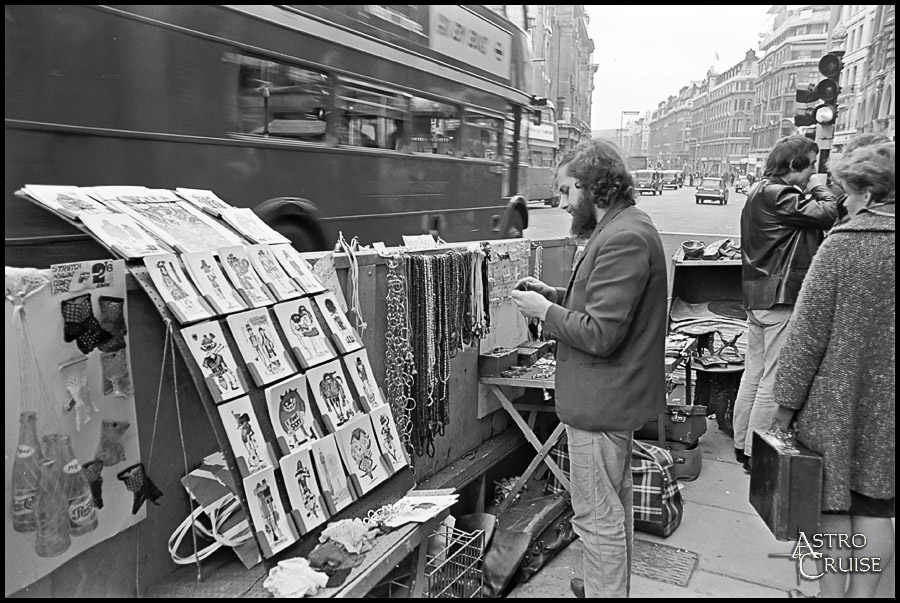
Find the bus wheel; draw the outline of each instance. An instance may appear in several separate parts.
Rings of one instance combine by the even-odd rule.
[[[324,235],[309,225],[293,220],[279,220],[271,225],[275,230],[289,239],[292,245],[296,250],[301,252],[322,251],[327,250],[327,245],[324,239]]]
[[[328,247],[324,233],[317,219],[318,211],[315,205],[305,199],[290,197],[280,197],[263,202],[253,210],[264,222],[289,239],[293,247],[301,252],[312,251],[326,251]]]
[[[523,216],[518,212],[513,212],[511,216],[505,232],[501,238],[507,239],[508,238],[522,238],[524,235],[525,224]]]

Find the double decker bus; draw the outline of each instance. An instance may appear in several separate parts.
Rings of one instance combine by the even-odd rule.
[[[552,187],[559,146],[558,127],[554,104],[547,99],[539,110],[540,118],[527,123],[527,134],[524,138],[524,150],[522,154],[524,161],[521,165],[522,182],[521,191],[528,202],[539,201],[557,207],[560,199],[553,191]]]
[[[209,189],[234,206],[249,207],[303,251],[331,248],[340,233],[367,243],[401,244],[401,234],[433,233],[450,242],[516,237],[529,225],[525,201],[520,195],[520,131],[537,108],[530,94],[530,41],[522,26],[481,5],[19,5],[6,7],[5,202],[7,263],[13,253],[28,258],[26,249],[85,237],[76,229],[12,195],[24,184],[109,185]]]

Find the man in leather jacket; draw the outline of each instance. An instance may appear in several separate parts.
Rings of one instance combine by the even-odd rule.
[[[818,248],[838,217],[838,208],[834,194],[824,184],[807,188],[815,171],[818,148],[814,142],[801,135],[794,135],[779,140],[768,156],[762,179],[751,188],[741,216],[742,280],[743,304],[748,320],[748,344],[744,371],[735,402],[733,422],[736,459],[749,470],[753,431],[770,429],[776,406],[773,393],[778,356],[786,338],[788,323],[805,275]]]

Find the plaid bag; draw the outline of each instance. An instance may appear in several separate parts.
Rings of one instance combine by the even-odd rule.
[[[567,442],[567,435],[564,431],[555,445],[551,449],[548,456],[554,460],[568,479],[570,476],[570,460]],[[552,471],[548,471],[547,481],[544,490],[544,494],[557,494],[567,492],[566,488],[562,484]]]
[[[633,448],[631,463],[633,482],[633,503],[634,529],[666,538],[673,533],[680,524],[683,513],[683,501],[674,472],[674,462],[669,452],[662,448],[635,440]]]

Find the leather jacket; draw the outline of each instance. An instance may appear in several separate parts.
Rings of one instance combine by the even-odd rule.
[[[761,179],[751,190],[741,214],[742,273],[743,305],[745,309],[768,309],[779,304],[794,305],[813,257],[824,239],[825,231],[831,228],[838,217],[837,199],[826,186],[815,186],[807,193],[777,177]]]

